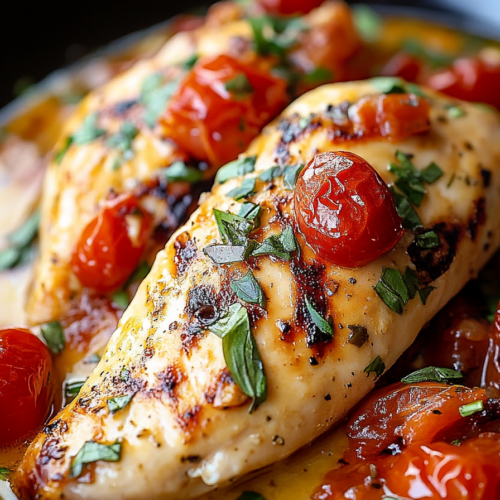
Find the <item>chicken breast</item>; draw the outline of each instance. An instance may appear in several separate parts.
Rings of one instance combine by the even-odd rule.
[[[43,195],[40,254],[27,304],[28,321],[34,325],[60,319],[68,309],[71,299],[82,291],[81,284],[72,272],[70,262],[72,253],[84,228],[96,215],[110,193],[135,193],[144,198],[145,208],[154,215],[154,226],[162,225],[163,230],[171,233],[178,225],[190,204],[200,193],[184,182],[170,182],[165,188],[161,170],[175,162],[191,160],[168,137],[157,122],[176,87],[197,59],[227,54],[237,59],[268,67],[273,57],[257,55],[254,48],[252,27],[243,8],[228,1],[217,6],[200,29],[176,34],[154,58],[137,63],[130,69],[84,99],[67,123],[46,176]],[[320,26],[327,26],[339,39],[346,40],[338,54],[338,64],[348,58],[358,46],[359,41],[347,6],[340,2],[327,3],[301,19],[305,31],[314,31]],[[220,164],[215,161],[199,165],[205,179],[212,179]],[[308,59],[299,48],[296,55],[297,60]],[[280,111],[288,101],[288,97],[282,96],[283,104]]]
[[[356,117],[356,108],[365,96],[379,95],[381,80],[324,86],[300,97],[254,141],[244,157],[219,172],[218,182],[186,224],[178,230],[160,254],[109,342],[105,354],[75,400],[54,419],[32,444],[13,482],[21,498],[68,499],[182,499],[195,497],[289,455],[337,423],[374,386],[374,380],[409,347],[424,324],[475,274],[499,246],[500,124],[498,113],[425,91],[430,107],[430,128],[400,140],[343,133],[342,124]],[[387,167],[398,160],[400,150],[420,172],[433,162],[441,173],[430,180],[417,212],[425,228],[431,228],[439,241],[431,249],[419,247],[409,229],[392,250],[359,269],[341,268],[315,254],[295,225],[293,212],[294,192],[288,176],[270,175],[270,167],[305,164],[318,153],[339,150],[354,152],[370,163],[388,184],[399,180]],[[222,241],[214,214],[239,212],[238,187],[251,202],[261,206],[260,226],[249,235],[261,245],[264,239],[280,234],[281,248],[276,238],[265,241],[275,249],[253,253],[251,259],[229,264],[215,264],[242,250],[241,246],[213,247]],[[412,274],[423,300],[406,285],[398,292],[383,280],[387,269]],[[256,287],[241,287],[241,281],[251,270],[267,299],[265,304]],[[324,336],[326,328],[317,316],[332,317],[331,335]],[[390,300],[380,287],[385,285],[401,308],[389,307]],[[324,314],[310,312],[311,300]],[[406,104],[419,106],[415,94]]]

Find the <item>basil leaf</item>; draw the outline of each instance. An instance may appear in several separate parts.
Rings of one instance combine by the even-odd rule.
[[[141,91],[141,102],[145,107],[144,117],[143,118],[145,122],[150,128],[154,128],[160,115],[164,112],[168,101],[176,90],[179,84],[178,80],[163,83],[163,76],[157,73],[147,77],[143,83]]]
[[[390,189],[393,194],[395,198],[396,209],[398,214],[403,221],[403,227],[412,231],[420,227],[423,227],[423,224],[417,213],[407,198],[403,195],[395,191],[391,185]]]
[[[355,26],[359,34],[364,41],[370,43],[375,42],[381,38],[383,27],[383,21],[380,15],[375,12],[372,8],[364,4],[359,5],[355,5],[352,7]]]
[[[116,442],[110,445],[105,445],[92,441],[87,441],[72,461],[69,477],[74,478],[79,477],[85,464],[92,463],[100,460],[108,462],[115,462],[120,460],[121,456],[121,442]]]
[[[375,373],[375,380],[376,380],[384,373],[385,369],[385,364],[382,359],[378,355],[374,360],[370,362],[364,370],[364,373],[368,373],[368,377],[372,372]]]
[[[282,233],[280,239],[283,249],[287,252],[293,252],[298,250],[298,244],[292,226],[287,226]]]
[[[433,162],[422,170],[421,173],[423,178],[427,183],[431,184],[435,182],[445,174],[440,167],[434,162]]]
[[[122,151],[128,151],[132,149],[132,141],[137,135],[139,131],[132,122],[125,121],[121,126],[118,132],[109,137],[106,142],[108,146],[114,148],[118,149]]]
[[[401,382],[407,384],[430,381],[439,382],[447,382],[451,380],[464,378],[461,373],[451,369],[445,368],[440,368],[432,366],[417,370],[401,379]]]
[[[244,393],[253,399],[249,409],[250,414],[267,399],[267,380],[255,340],[251,332],[249,317],[246,309],[239,304],[232,304],[228,316],[210,326],[209,330],[222,337],[222,344],[225,362],[232,377]]]
[[[96,113],[92,113],[86,116],[81,126],[77,131],[73,133],[72,138],[74,144],[81,145],[91,142],[104,135],[107,132],[97,126],[98,114]]]
[[[65,346],[65,341],[64,332],[61,323],[57,321],[53,321],[42,325],[41,328],[41,333],[49,348],[54,354],[60,354]]]
[[[409,301],[409,292],[407,287],[399,270],[390,268],[383,268],[383,272],[381,277],[374,289],[375,291],[387,306],[398,314],[402,314],[404,305]]]
[[[143,262],[139,263],[127,281],[127,286],[135,283],[142,282],[144,278],[148,275],[151,269],[151,267],[148,263],[143,261]]]
[[[253,222],[253,229],[257,229],[260,225],[260,219],[262,208],[260,205],[249,202],[244,202],[240,207],[238,215],[244,218]]]
[[[416,235],[415,239],[417,246],[423,249],[431,249],[440,246],[440,241],[438,235],[434,231],[430,230],[420,234]]]
[[[64,406],[68,405],[79,393],[86,381],[86,379],[73,379],[63,383],[64,389]]]
[[[418,207],[421,203],[423,197],[427,192],[423,186],[420,182],[415,182],[411,180],[400,179],[395,182],[395,184],[408,198],[412,203]]]
[[[274,32],[273,20],[268,16],[262,16],[264,17],[255,18],[251,17],[247,19],[250,24],[252,31],[255,50],[258,55],[270,55],[274,54],[283,59],[285,55],[285,50],[291,46],[291,43],[281,43],[275,32],[272,38],[267,38],[265,32],[266,30]]]
[[[245,178],[240,186],[235,188],[229,191],[227,194],[228,197],[233,198],[237,201],[252,194],[255,189],[256,181],[254,177],[250,178]]]
[[[380,92],[385,94],[402,93],[406,93],[405,82],[401,78],[395,77],[376,77],[369,80],[373,87]]]
[[[227,164],[219,169],[218,174],[217,172],[216,180],[221,184],[225,183],[228,180],[237,177],[242,176],[246,174],[254,171],[256,160],[256,156],[247,157],[241,158]]]
[[[196,54],[194,54],[191,56],[185,61],[182,64],[183,69],[187,70],[191,70],[199,59],[199,56]]]
[[[282,174],[282,169],[278,166],[274,166],[262,172],[259,176],[260,179],[265,182],[268,182],[272,180],[281,176]]]
[[[30,244],[38,234],[38,230],[40,222],[41,215],[39,211],[36,211],[23,223],[21,227],[12,233],[7,236],[7,240],[15,247],[24,247]]]
[[[431,286],[427,286],[418,291],[422,304],[425,305],[428,298],[431,292],[436,289],[435,287]]]
[[[256,247],[256,242],[253,240],[248,240],[246,245],[212,245],[204,248],[203,252],[217,264],[227,264],[237,262],[242,262],[248,259]]]
[[[323,333],[333,337],[334,333],[331,323],[323,318],[314,308],[307,298],[305,296],[305,301],[308,312],[312,320],[317,328]]]
[[[261,494],[251,491],[245,491],[239,496],[237,500],[266,500]]]
[[[484,408],[484,404],[482,400],[479,401],[460,406],[459,408],[459,412],[461,416],[465,418],[466,417],[473,415],[474,413],[482,411]]]
[[[231,281],[231,287],[237,296],[248,303],[257,304],[264,309],[266,308],[266,298],[260,285],[250,270],[242,279]]]
[[[132,394],[114,397],[107,400],[107,404],[110,411],[113,414],[127,406],[135,394],[136,393],[132,393]]]
[[[222,240],[224,244],[241,245],[245,245],[247,240],[246,236],[254,229],[254,223],[248,219],[237,215],[221,211],[214,208],[213,211],[214,217],[218,227]]]
[[[0,481],[7,481],[9,477],[9,476],[12,471],[7,468],[3,467],[0,467]]]
[[[295,187],[298,177],[305,166],[300,164],[298,165],[290,166],[286,166],[283,171],[284,179],[283,181],[285,189],[294,191]]]
[[[273,255],[287,261],[291,259],[290,253],[284,249],[283,244],[281,239],[281,235],[274,235],[270,237],[263,240],[255,249],[252,253],[252,256],[256,257],[258,256]]]
[[[57,165],[60,165],[66,153],[70,147],[73,143],[73,136],[67,136],[64,141],[64,143],[62,147],[57,153],[55,157],[55,161]]]
[[[405,274],[403,278],[408,291],[409,298],[412,299],[414,298],[419,289],[420,281],[417,275],[416,271],[406,266]]]
[[[19,262],[21,255],[22,250],[17,248],[8,248],[0,251],[0,271],[10,269],[16,266]]]
[[[351,344],[359,348],[361,348],[364,343],[368,340],[368,335],[367,328],[362,325],[348,325],[348,327],[351,332],[348,337],[347,343]]]
[[[254,90],[248,79],[244,73],[238,73],[231,79],[225,82],[224,86],[227,91],[237,98],[243,98],[254,92]]]
[[[453,119],[459,118],[467,115],[464,109],[457,105],[453,104],[448,104],[444,106],[447,111],[447,114],[448,118]]]
[[[121,309],[124,310],[129,306],[130,300],[127,291],[122,289],[117,291],[113,293],[112,298],[113,303]]]
[[[333,81],[334,77],[333,73],[330,69],[322,67],[316,67],[310,72],[306,74],[303,78],[304,82],[307,84],[316,86],[324,83]]]
[[[203,180],[204,176],[203,172],[196,168],[187,165],[181,161],[176,161],[169,167],[163,170],[163,174],[168,182],[186,182],[192,184],[196,183]]]

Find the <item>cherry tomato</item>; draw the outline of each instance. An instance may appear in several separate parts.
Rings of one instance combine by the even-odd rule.
[[[278,15],[306,14],[315,8],[319,7],[325,0],[258,0],[258,4],[269,14]]]
[[[386,137],[392,140],[400,140],[429,130],[430,124],[430,106],[428,100],[412,94],[385,94],[364,97],[350,109],[350,113],[354,133],[359,136],[379,136]]]
[[[136,198],[132,195],[125,194],[106,202],[98,215],[85,227],[73,253],[71,263],[74,272],[83,286],[103,292],[113,291],[123,285],[137,266],[144,252],[151,231],[152,219],[148,213],[140,209]]]
[[[443,70],[432,75],[424,82],[427,86],[453,97],[473,102],[482,102],[500,108],[500,94],[498,90],[500,87],[500,65],[491,64],[479,58],[463,58],[455,60],[451,68]]]
[[[409,82],[416,82],[422,70],[422,62],[414,56],[401,52],[394,55],[384,66],[381,72],[382,75],[387,76],[394,76],[399,77]]]
[[[485,433],[475,438],[467,441],[459,447],[445,443],[437,443],[426,445],[413,445],[406,449],[388,470],[380,469],[380,474],[385,478],[387,487],[393,494],[407,498],[415,499],[448,500],[491,500],[500,498],[500,434],[492,433]]]
[[[468,389],[461,386],[452,386],[431,382],[414,384],[395,384],[376,392],[364,400],[351,418],[347,430],[351,446],[358,458],[371,459],[392,446],[405,446],[412,443],[431,442],[435,436],[442,434],[443,429],[450,429],[455,423],[469,422],[460,415],[459,407],[474,402],[487,399],[485,389]]]
[[[50,354],[44,344],[27,329],[16,328],[0,329],[0,446],[10,445],[35,433],[40,427],[48,416],[53,396],[53,387],[51,376],[53,369]]]
[[[161,120],[165,135],[174,140],[182,150],[200,160],[208,161],[214,165],[220,165],[236,158],[260,132],[261,128],[287,104],[286,82],[254,67],[226,55],[200,60],[186,77],[171,100]]]
[[[300,174],[295,191],[295,214],[299,227],[307,242],[319,256],[339,266],[354,268],[365,265],[393,248],[402,236],[404,231],[396,211],[394,199],[386,184],[374,169],[362,158],[352,153],[339,151],[317,154]]]

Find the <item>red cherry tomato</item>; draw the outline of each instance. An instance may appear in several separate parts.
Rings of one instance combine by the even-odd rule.
[[[0,329],[0,446],[10,445],[35,433],[40,427],[48,416],[53,397],[52,372],[52,363],[50,355],[45,345],[34,335],[29,330],[18,328]]]
[[[258,0],[258,3],[267,13],[275,15],[281,15],[306,14],[315,8],[319,7],[325,0]]]
[[[323,258],[337,265],[351,268],[365,265],[393,248],[402,236],[404,231],[396,211],[394,199],[386,184],[374,169],[362,158],[352,153],[339,151],[318,154],[313,158],[302,172],[298,180],[295,192],[295,215],[300,229],[309,245]]]
[[[463,58],[455,61],[451,68],[436,73],[432,75],[424,82],[427,86],[453,97],[473,102],[482,102],[500,108],[500,93],[498,90],[500,87],[500,65],[494,65],[478,58]]]
[[[200,60],[186,77],[171,100],[161,120],[165,135],[174,140],[182,150],[200,160],[208,161],[214,165],[220,165],[236,158],[259,133],[262,127],[282,110],[288,101],[285,81],[274,77],[269,73],[239,61],[226,55]]]
[[[123,285],[137,266],[144,252],[151,231],[152,219],[150,215],[139,208],[137,199],[132,195],[121,195],[110,201],[106,202],[99,214],[85,227],[73,253],[71,263],[74,272],[83,286],[103,292],[113,291]]]
[[[416,82],[422,69],[422,62],[414,56],[401,52],[394,55],[384,66],[381,72],[382,75],[387,76],[394,76],[399,77],[409,82]]]
[[[491,500],[500,498],[500,434],[492,433],[485,433],[475,438],[467,441],[459,447],[445,443],[438,443],[426,445],[413,445],[406,449],[388,470],[380,470],[380,474],[385,478],[387,487],[393,494],[407,498],[416,499],[439,500],[443,499],[452,500]]]

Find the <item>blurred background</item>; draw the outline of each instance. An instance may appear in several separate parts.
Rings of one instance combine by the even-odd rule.
[[[87,0],[83,2],[73,2],[65,0],[51,0],[47,2],[27,2],[20,0],[0,0],[0,107],[5,105],[30,85],[40,80],[51,72],[73,62],[115,39],[160,22],[178,13],[213,3],[206,0],[161,1],[155,0],[141,0],[137,2],[124,2],[120,0]],[[476,21],[486,22],[490,36],[496,23],[497,34],[500,38],[500,0],[390,0],[371,2],[365,1],[361,3],[374,3],[389,6],[414,6],[435,9],[438,15],[449,12],[456,13],[449,18],[456,22],[458,18],[462,23],[477,25]]]

